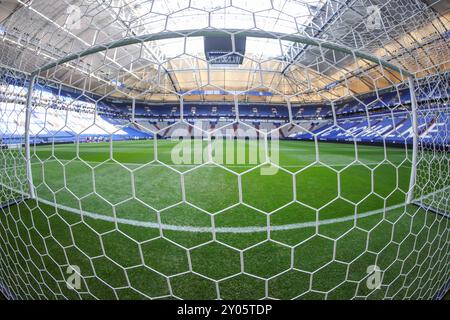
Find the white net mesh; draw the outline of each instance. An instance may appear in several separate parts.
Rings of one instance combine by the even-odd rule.
[[[448,20],[436,10],[419,1],[262,1],[256,7],[254,1],[151,1],[84,1],[56,2],[50,7],[44,2],[25,3],[5,22],[4,41],[1,46],[0,121],[0,289],[8,298],[95,299],[183,298],[190,299],[370,299],[441,298],[448,286],[449,222],[449,161]],[[203,39],[216,35],[231,43],[233,49],[208,61]],[[238,50],[238,38],[246,36],[246,52]],[[223,55],[243,62],[233,66]]]

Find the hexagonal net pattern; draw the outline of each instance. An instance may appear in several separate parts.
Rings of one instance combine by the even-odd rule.
[[[385,1],[376,8],[363,1],[353,1],[353,12],[370,19],[385,17],[374,26],[350,22],[349,6],[337,1],[262,1],[256,8],[253,1],[222,1],[215,7],[208,1],[153,1],[150,8],[144,8],[144,1],[116,1],[109,3],[74,1],[68,21],[53,21],[35,35],[37,59],[31,61],[26,50],[16,61],[7,60],[22,40],[16,38],[17,27],[27,14],[45,20],[45,10],[38,4],[21,7],[24,14],[8,20],[1,61],[0,84],[0,290],[8,299],[381,299],[441,298],[448,288],[449,220],[449,55],[443,35],[447,25],[421,2]],[[230,44],[230,49],[209,56],[205,46],[211,37]],[[406,31],[402,14],[414,15]],[[247,49],[237,49],[243,38]],[[412,41],[400,38],[409,32]],[[418,42],[420,49],[409,47]]]

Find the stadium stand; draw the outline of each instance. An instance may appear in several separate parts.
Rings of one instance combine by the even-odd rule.
[[[336,111],[336,123],[334,124],[331,105],[314,105],[292,106],[292,116],[297,126],[285,125],[289,120],[289,112],[285,105],[240,104],[238,111],[241,119],[257,130],[269,131],[279,128],[280,139],[313,140],[315,135],[321,141],[345,142],[352,141],[372,143],[405,144],[412,144],[412,129],[408,109],[411,98],[408,89],[391,88],[379,96],[371,95],[359,96],[334,103]],[[31,116],[31,141],[36,144],[73,142],[78,136],[79,142],[101,141],[111,138],[115,140],[150,139],[155,131],[162,140],[170,137],[180,126],[174,124],[180,115],[180,107],[175,104],[156,104],[135,102],[135,122],[131,123],[131,104],[125,101],[107,101],[81,95],[68,89],[55,88],[47,85],[35,90],[33,98],[41,104],[33,103],[33,110]],[[419,104],[427,106],[431,111],[440,109],[440,112],[430,112],[428,117],[419,119],[418,127],[420,136],[427,141],[432,141],[446,147],[450,144],[449,137],[443,135],[444,130],[439,130],[440,126],[449,128],[449,112],[438,103],[445,97],[450,96],[450,88],[435,87],[428,82],[421,87],[420,94],[417,98]],[[203,104],[186,103],[182,113],[189,124],[199,126],[205,132],[229,125],[234,121],[236,111],[234,105],[213,103]],[[26,84],[15,81],[16,86],[0,86],[0,111],[4,114],[14,114],[15,104],[26,104]],[[25,121],[24,114],[16,114],[0,124],[0,129],[4,136],[2,144],[22,143]],[[14,133],[9,131],[11,127],[17,128]]]

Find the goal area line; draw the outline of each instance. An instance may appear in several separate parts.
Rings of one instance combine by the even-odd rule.
[[[79,215],[83,218],[86,217],[107,222],[128,225],[132,226],[170,231],[174,231],[198,233],[221,233],[242,234],[292,230],[316,227],[326,225],[351,221],[356,221],[359,219],[368,217],[398,209],[407,207],[406,202],[391,206],[358,214],[337,218],[299,223],[260,227],[262,226],[236,227],[199,227],[193,226],[173,225],[154,222],[148,222],[116,217],[77,209],[63,205],[44,199],[37,197],[35,200],[42,203],[70,213]],[[415,203],[421,203],[426,199],[446,190],[450,188],[449,186],[418,198],[413,201]],[[27,194],[22,191],[3,185],[2,186],[20,194],[27,196]],[[448,213],[443,215],[448,218]]]

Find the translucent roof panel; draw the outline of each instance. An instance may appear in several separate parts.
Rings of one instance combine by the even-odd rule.
[[[161,0],[156,0],[150,3],[146,0],[133,1],[126,0],[130,2],[128,8],[134,16],[139,17],[139,23],[143,26],[155,26],[155,22],[159,20],[159,26],[171,31],[197,29],[210,27],[221,29],[247,29],[256,28],[261,30],[288,33],[298,32],[302,30],[303,26],[310,22],[315,13],[322,7],[324,0],[250,0],[226,0],[213,1],[209,0],[179,0],[175,1]]]

